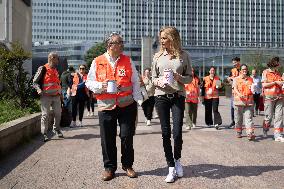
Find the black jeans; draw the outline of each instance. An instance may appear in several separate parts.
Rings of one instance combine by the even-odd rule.
[[[259,108],[259,102],[260,94],[253,94],[254,104],[254,108],[255,112],[253,113],[257,113],[257,112]]]
[[[232,95],[231,99],[230,104],[231,102],[231,117],[232,123],[235,123],[234,118],[234,98]]]
[[[175,94],[174,97],[170,98],[165,95],[161,95],[156,97],[155,100],[155,105],[160,121],[162,133],[163,145],[165,155],[168,167],[174,167],[175,165],[174,159],[177,159],[176,160],[181,158],[181,153],[183,140],[182,139],[182,129],[184,113],[185,105],[185,97]],[[173,128],[174,150],[174,155],[172,151],[171,139],[171,135],[170,114],[170,110],[172,111],[173,123]]]
[[[204,99],[205,111],[205,121],[206,125],[211,125],[216,124],[221,125],[222,123],[222,119],[220,114],[218,110],[219,102],[219,98],[214,98],[210,99]],[[214,121],[213,123],[212,115],[212,111],[213,110],[214,117]]]
[[[91,109],[93,113],[94,111],[94,105],[95,101],[93,97],[92,96],[87,99],[87,104],[86,102],[87,106],[87,109],[90,113]]]
[[[135,124],[137,113],[137,103],[135,102],[130,105],[122,108],[118,107],[112,110],[99,111],[98,114],[99,118],[101,141],[102,153],[103,157],[104,167],[107,170],[114,172],[117,170],[117,149],[116,145],[117,125],[118,121],[120,128],[120,133],[119,135],[121,139],[121,160],[122,166],[128,168],[132,167],[134,160],[133,138],[135,131]]]
[[[85,101],[84,99],[80,99],[76,96],[73,96],[72,99],[72,120],[75,121],[76,121],[77,112],[79,109],[79,121],[82,121],[83,116],[84,112],[85,105]]]
[[[150,96],[149,99],[148,99],[142,103],[142,108],[145,116],[147,120],[151,120],[152,118],[155,101],[155,97],[154,96]]]

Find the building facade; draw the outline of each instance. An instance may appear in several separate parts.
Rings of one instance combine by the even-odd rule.
[[[156,46],[158,39],[158,34],[161,27],[170,25],[178,28],[182,39],[182,43],[184,48],[190,51],[194,64],[198,66],[203,63],[205,58],[209,61],[205,65],[218,65],[218,58],[226,56],[228,57],[239,56],[243,53],[256,53],[260,51],[265,54],[275,55],[284,54],[284,27],[284,2],[280,0],[234,0],[230,1],[226,0],[98,0],[94,1],[80,0],[33,0],[33,41],[51,41],[55,42],[78,41],[87,41],[100,42],[104,40],[106,35],[114,31],[120,32],[125,40],[126,54],[131,55],[137,66],[151,62],[151,59],[143,59],[141,55],[143,37],[152,38],[153,48]],[[228,58],[224,58],[222,64],[231,65]],[[151,48],[150,53],[155,51]],[[151,44],[146,46],[152,48]]]
[[[23,46],[24,50],[32,52],[32,9],[30,0],[0,0],[0,42],[7,45],[9,48],[9,44],[13,42],[19,42]],[[31,61],[27,61],[24,65],[25,70],[27,70],[30,74],[32,71],[32,66]]]
[[[189,41],[185,44],[196,46],[216,46],[239,47],[283,47],[283,12],[284,4],[282,0],[243,0],[239,1],[235,0],[231,1],[223,0],[219,0],[215,1],[211,0],[192,0],[190,6],[191,13],[190,28],[190,34]]]
[[[114,31],[121,31],[121,4],[119,0],[93,0],[95,1],[82,0],[33,0],[32,4],[33,8],[33,42],[41,42],[46,41],[66,43],[67,42],[74,42],[89,41],[100,42],[104,40],[106,35]]]

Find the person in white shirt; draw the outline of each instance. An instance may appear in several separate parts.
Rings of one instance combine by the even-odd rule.
[[[257,71],[258,70],[254,69],[253,68],[251,76],[253,79],[253,85],[252,89],[254,102],[254,116],[259,114],[259,100],[262,90],[262,88],[261,77],[257,75]]]
[[[133,138],[135,131],[135,124],[137,113],[137,102],[141,106],[143,99],[141,93],[138,74],[136,69],[129,57],[123,54],[123,41],[121,36],[117,33],[113,33],[106,39],[107,52],[95,58],[92,63],[90,69],[86,83],[88,89],[94,92],[97,100],[101,140],[102,151],[104,166],[105,170],[102,175],[102,180],[109,181],[115,177],[115,172],[117,169],[117,150],[116,145],[117,123],[118,121],[120,127],[121,151],[121,157],[122,169],[126,171],[127,176],[131,178],[138,177],[132,167],[134,160]]]

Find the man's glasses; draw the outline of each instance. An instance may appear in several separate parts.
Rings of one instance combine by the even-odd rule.
[[[81,67],[78,69],[83,70],[86,68]]]
[[[109,43],[112,44],[117,44],[115,45],[123,44],[123,41],[113,41]]]

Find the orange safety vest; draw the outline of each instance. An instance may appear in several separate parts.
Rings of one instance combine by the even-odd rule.
[[[191,83],[187,84],[185,84],[186,97],[185,102],[187,102],[198,103],[199,89],[198,82],[199,84],[199,79],[198,77],[194,77]]]
[[[51,68],[48,63],[44,65],[46,69],[46,72],[43,81],[43,95],[51,96],[55,96],[60,94],[61,93],[61,89],[59,75],[57,70],[55,69],[57,68]]]
[[[104,82],[107,80],[115,80],[117,84],[119,90],[116,94],[104,93],[94,95],[96,96],[99,111],[106,110],[110,110],[115,108],[116,106],[121,107],[125,107],[133,103],[134,101],[132,94],[132,81],[131,83],[132,71],[131,62],[129,57],[124,55],[120,55],[120,57],[116,63],[116,67],[113,69],[104,54],[96,58],[95,57],[96,75],[96,81],[100,82]]]
[[[253,83],[253,79],[250,77],[245,78],[245,79],[240,76],[239,76],[235,78],[236,86],[237,90],[245,97],[242,98],[238,96],[238,95],[234,93],[234,105],[241,106],[252,106],[254,103],[253,98],[253,94],[251,90],[251,87]]]
[[[76,96],[77,92],[77,88],[79,83],[80,83],[80,79],[78,73],[76,73],[75,75],[74,73],[73,82],[73,83],[71,91],[71,96]],[[87,79],[87,74],[84,74],[82,78],[82,79],[84,83]],[[88,89],[85,87],[86,94],[88,94]]]
[[[205,76],[207,77],[204,77],[204,82],[205,94],[204,98],[206,99],[219,98],[219,92],[216,88],[216,81],[219,80],[220,80],[218,76],[214,76],[213,80],[211,80],[209,76]]]
[[[275,84],[272,86],[263,88],[263,92],[265,97],[265,99],[273,99],[278,98],[283,96],[283,92],[281,86]],[[263,71],[263,77],[266,78],[266,82],[265,80],[264,83],[268,83],[276,81],[281,81],[283,80],[280,73],[278,71],[272,72],[269,70],[267,69]]]

